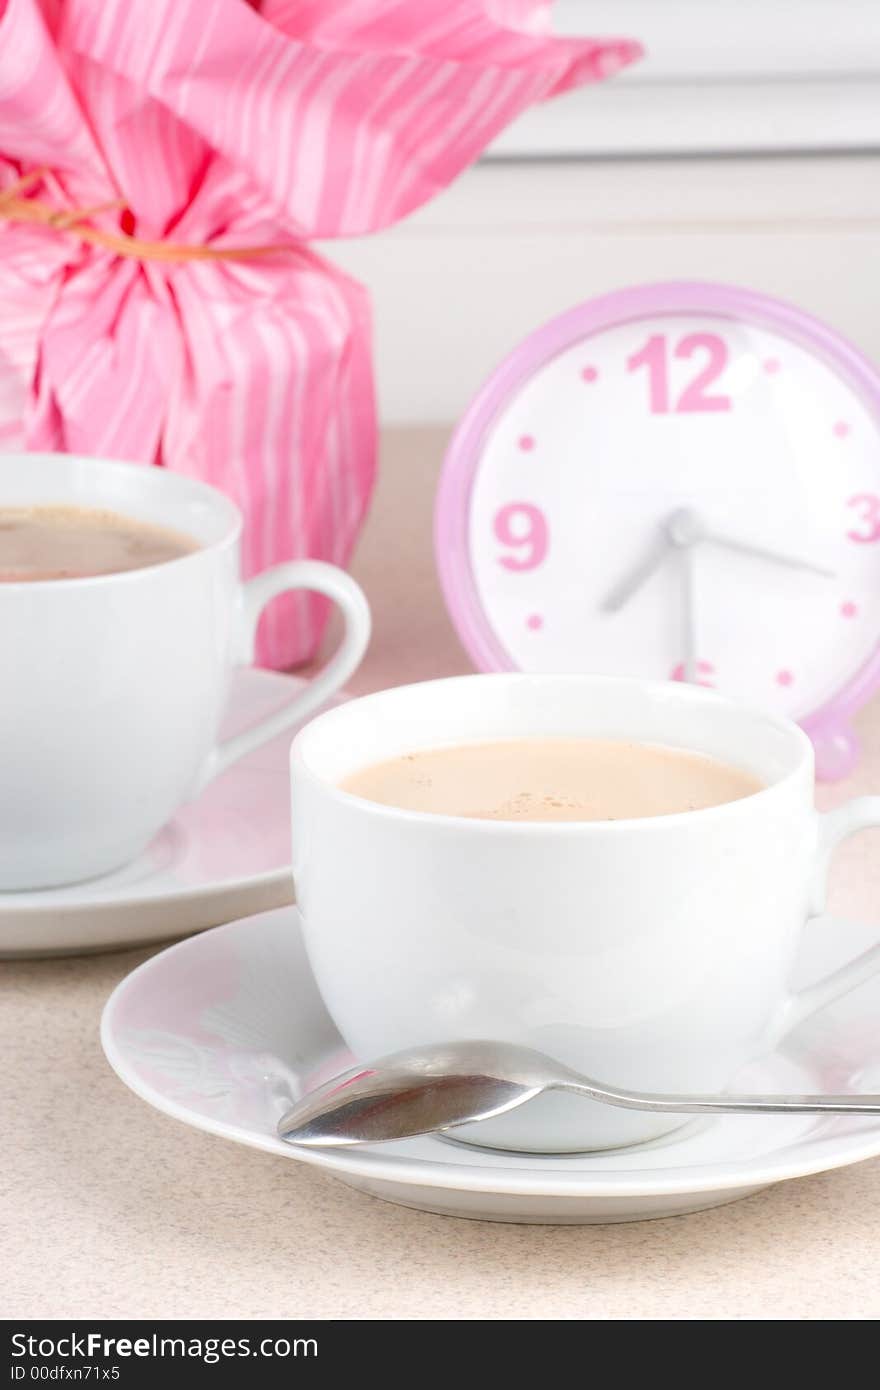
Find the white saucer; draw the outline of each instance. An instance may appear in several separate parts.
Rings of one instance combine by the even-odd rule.
[[[254,751],[209,785],[200,798],[180,811],[138,859],[112,874],[77,885],[33,892],[0,893],[0,957],[58,954],[125,947],[174,937],[292,902],[288,754],[292,729]],[[242,668],[233,677],[223,737],[239,732],[281,707],[305,681],[257,668]]]
[[[319,996],[304,954],[296,909],[286,908],[220,928],[174,946],[143,964],[119,985],[103,1010],[102,1041],[108,1060],[125,1083],[151,1105],[188,1124],[289,1159],[319,1166],[348,1184],[389,1201],[444,1214],[509,1222],[602,1223],[671,1216],[727,1203],[783,1180],[846,1165],[880,1153],[880,1117],[732,1116],[696,1123],[648,1146],[597,1154],[538,1157],[480,1150],[430,1137],[374,1146],[326,1151],[294,1148],[275,1138],[275,1123],[296,1096],[351,1063]],[[803,1025],[778,1051],[736,1078],[740,1089],[769,1092],[880,1091],[880,979],[875,979]],[[825,917],[810,927],[796,983],[804,984],[875,943],[877,928]]]

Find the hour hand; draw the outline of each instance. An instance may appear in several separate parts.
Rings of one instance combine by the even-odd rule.
[[[602,611],[615,612],[622,608],[657,570],[673,548],[685,550],[704,538],[704,525],[702,517],[690,508],[681,508],[669,514],[662,522],[652,547],[637,565],[623,577],[607,595],[600,606]]]
[[[671,547],[671,543],[666,534],[662,532],[656,538],[653,545],[636,566],[627,572],[624,576],[606,595],[600,606],[603,612],[615,612],[621,609],[647,581],[663,563]]]

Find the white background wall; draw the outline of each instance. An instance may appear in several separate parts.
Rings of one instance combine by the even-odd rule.
[[[517,341],[549,317],[590,296],[624,285],[674,278],[712,279],[739,284],[788,299],[830,322],[880,363],[880,155],[802,155],[773,157],[484,163],[403,225],[371,238],[321,248],[370,287],[374,299],[377,379],[385,423],[455,420],[488,372]]]
[[[642,43],[644,56],[612,82],[583,88],[533,109],[501,136],[494,148],[495,155],[624,153],[878,148],[880,133],[880,6],[876,0],[557,0],[552,10],[559,33],[632,36]]]
[[[556,28],[570,32],[634,35],[646,43],[648,57],[618,80],[590,87],[533,110],[500,139],[488,158],[406,223],[371,238],[323,246],[322,250],[371,288],[375,304],[377,373],[382,414],[386,423],[454,420],[490,369],[518,340],[549,317],[588,297],[624,285],[673,278],[719,279],[788,298],[830,322],[880,362],[880,0],[559,0]]]

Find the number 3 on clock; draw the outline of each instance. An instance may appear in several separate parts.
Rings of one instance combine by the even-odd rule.
[[[678,359],[688,359],[697,354],[706,356],[702,368],[680,395],[674,407],[675,413],[716,412],[731,410],[731,398],[724,394],[709,394],[708,389],[723,373],[728,361],[728,349],[722,337],[712,333],[691,333],[682,338],[674,345],[673,354]],[[633,372],[644,366],[648,370],[650,412],[655,413],[670,413],[668,375],[669,347],[666,335],[657,334],[649,337],[643,348],[627,359],[627,372]]]

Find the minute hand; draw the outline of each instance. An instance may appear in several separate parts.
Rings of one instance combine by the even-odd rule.
[[[753,544],[713,530],[703,531],[702,539],[726,548],[761,558],[793,568],[815,573],[830,578],[835,577],[835,571],[804,557],[794,556],[768,548]]]

